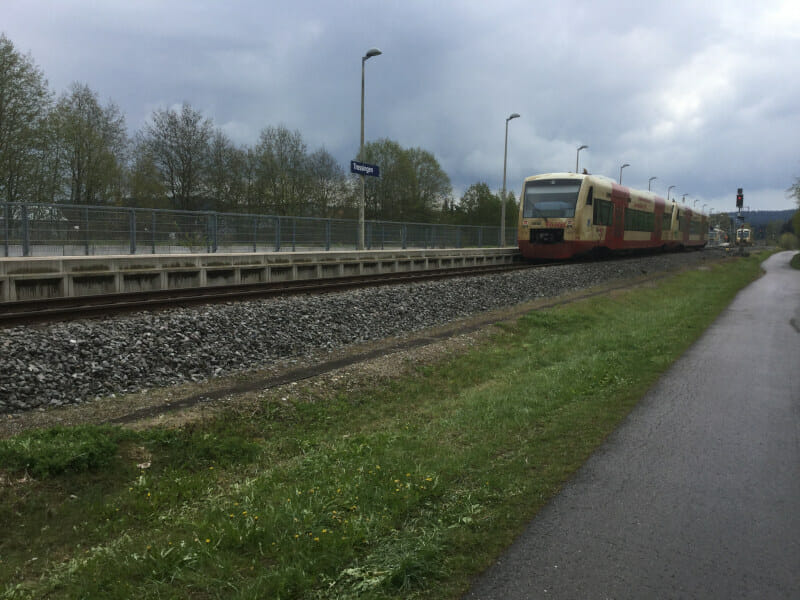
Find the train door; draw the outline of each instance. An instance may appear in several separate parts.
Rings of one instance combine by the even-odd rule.
[[[615,202],[614,227],[614,236],[618,241],[622,242],[624,235],[624,208],[625,204],[620,201]]]
[[[614,206],[613,229],[613,234],[614,240],[621,248],[624,238],[624,226],[625,222],[624,217],[625,207],[631,199],[625,188],[619,188],[615,186],[612,189],[612,201]]]
[[[691,219],[691,214],[689,210],[685,210],[683,213],[683,220],[681,224],[682,228],[682,233],[681,238],[684,244],[688,243],[690,239]]]
[[[650,241],[657,242],[661,242],[662,238],[662,228],[663,220],[664,208],[663,204],[656,203],[654,211],[654,217],[653,236]]]

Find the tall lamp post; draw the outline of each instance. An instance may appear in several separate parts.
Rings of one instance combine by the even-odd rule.
[[[622,170],[627,167],[630,166],[627,162],[620,167],[619,182],[620,186],[621,185],[622,177]]]
[[[505,121],[505,131],[504,154],[503,175],[502,186],[501,209],[500,238],[500,245],[501,247],[505,245],[505,219],[506,181],[507,151],[508,129],[508,122],[513,119],[521,117],[518,113],[512,113]]]
[[[576,166],[575,173],[579,173],[579,154],[582,149],[588,149],[588,145],[581,145],[577,148],[576,157]]]
[[[667,190],[667,201],[669,201],[670,197],[670,190],[677,186],[673,185],[670,185]]]
[[[359,154],[359,158],[363,161],[364,141],[364,109],[365,87],[365,63],[369,58],[383,54],[378,48],[370,48],[362,58],[361,97],[360,149]],[[365,246],[365,176],[362,172],[361,177],[361,196],[359,204],[358,225],[358,250],[364,250]]]
[[[652,177],[650,177],[648,181],[648,191],[652,190],[651,189],[651,184],[653,180],[657,179],[656,175]]]

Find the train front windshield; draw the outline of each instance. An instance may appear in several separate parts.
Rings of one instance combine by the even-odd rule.
[[[574,217],[579,192],[582,181],[578,180],[543,179],[530,181],[525,184],[523,204],[523,218],[570,218]]]

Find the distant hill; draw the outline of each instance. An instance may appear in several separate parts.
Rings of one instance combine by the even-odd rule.
[[[775,222],[785,223],[786,221],[790,220],[796,211],[791,208],[786,210],[774,210],[752,211],[741,211],[745,221],[753,226],[760,226]],[[733,217],[737,214],[735,211],[728,212],[729,216]]]

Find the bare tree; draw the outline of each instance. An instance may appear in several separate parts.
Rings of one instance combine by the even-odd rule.
[[[255,150],[256,170],[256,192],[266,209],[277,214],[302,214],[304,206],[307,202],[310,188],[307,170],[308,164],[307,147],[298,131],[289,131],[285,126],[267,128],[262,131]]]
[[[212,122],[185,102],[179,112],[172,109],[163,109],[154,111],[139,140],[139,145],[145,146],[139,151],[148,156],[156,168],[162,183],[167,190],[175,208],[186,210],[204,208],[206,187],[205,180],[209,159],[209,145],[213,131]]]
[[[45,79],[30,57],[21,55],[5,35],[0,34],[0,196],[6,201],[27,200],[33,194],[35,179],[34,173],[45,144],[42,134],[42,128],[51,100]]]
[[[207,178],[207,184],[210,203],[210,208],[221,212],[242,210],[246,207],[247,187],[247,154],[245,150],[236,147],[231,141],[221,130],[216,130],[212,136],[209,147],[209,156]]]
[[[65,194],[67,200],[74,204],[97,204],[106,203],[114,199],[120,200],[122,175],[127,145],[124,119],[118,107],[113,102],[102,108],[96,94],[85,84],[73,83],[68,94],[64,94],[58,101],[53,112],[56,142],[60,150],[61,165],[67,190]]]
[[[326,217],[334,216],[337,212],[345,209],[348,198],[348,190],[347,179],[343,170],[332,155],[323,148],[311,154],[308,158],[309,195],[306,210],[311,216]]]

